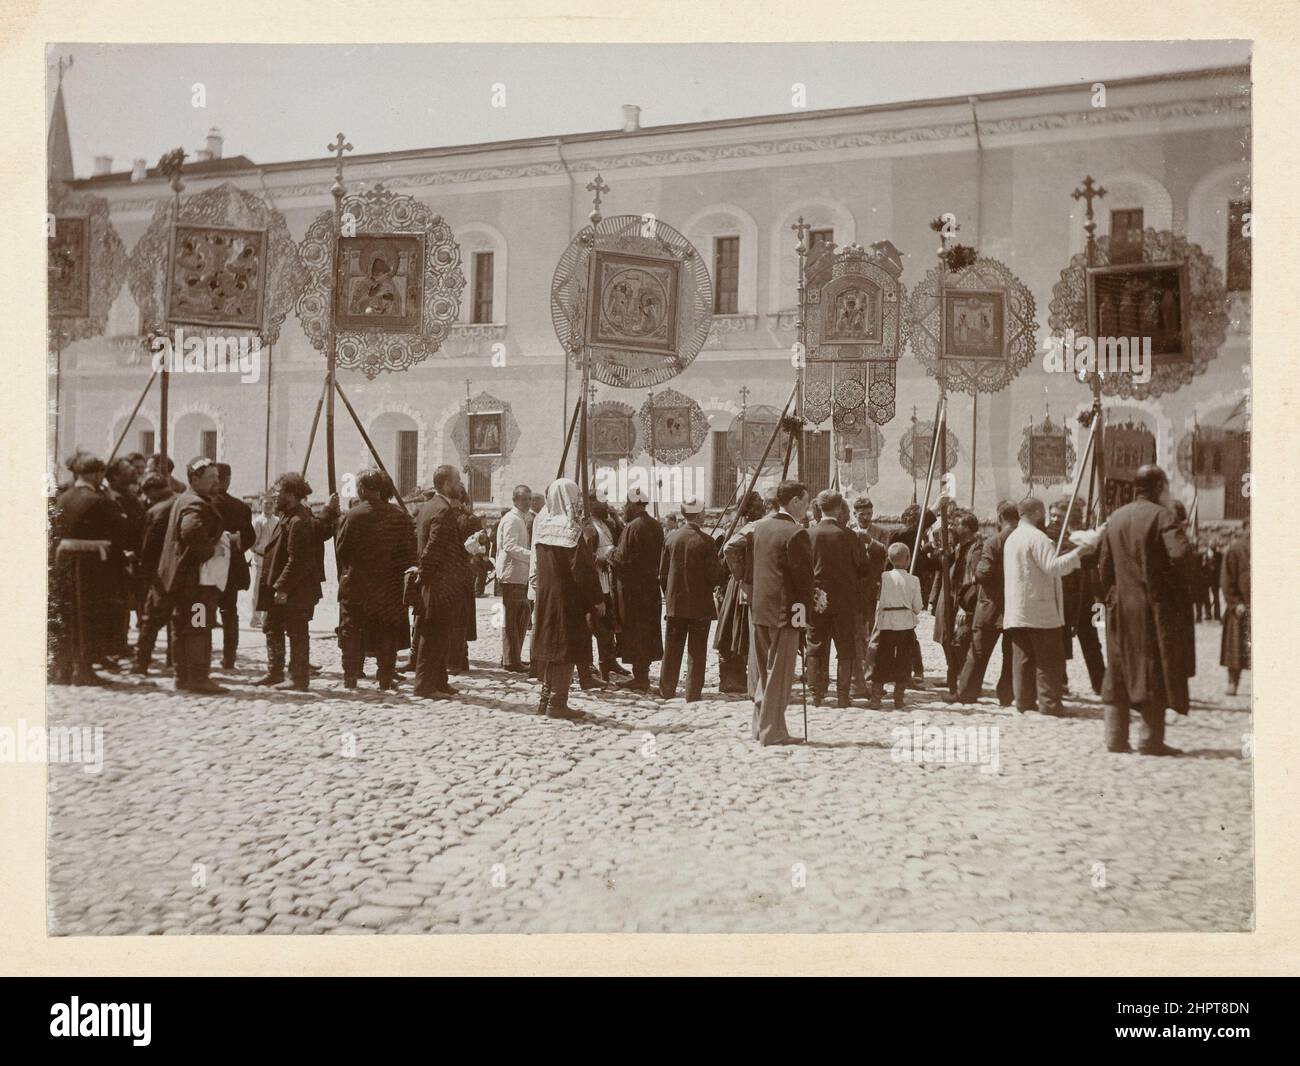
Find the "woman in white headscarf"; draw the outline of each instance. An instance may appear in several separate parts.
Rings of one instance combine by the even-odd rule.
[[[583,650],[590,657],[591,634],[585,617],[602,602],[601,586],[589,544],[582,534],[579,487],[571,479],[559,478],[547,488],[545,507],[533,523],[529,594],[534,603],[532,658],[538,664],[542,685],[539,712],[554,718],[575,718],[581,715],[566,705],[576,663],[583,661]]]

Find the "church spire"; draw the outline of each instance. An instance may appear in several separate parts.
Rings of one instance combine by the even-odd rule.
[[[66,68],[71,65],[71,58],[65,62],[62,58],[59,60],[58,83],[47,136],[47,176],[50,181],[71,181],[74,177],[73,159],[62,87],[63,74]]]

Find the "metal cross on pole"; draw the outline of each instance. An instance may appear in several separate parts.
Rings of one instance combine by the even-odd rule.
[[[602,216],[600,210],[602,194],[610,192],[610,187],[603,180],[599,172],[593,181],[586,185],[586,190],[594,193],[593,209],[589,217],[593,225],[600,223]]]
[[[337,490],[334,438],[334,423],[337,345],[334,317],[331,313],[327,350],[326,421],[326,442],[328,490],[331,497]],[[338,244],[341,235],[342,203],[345,193],[343,178],[343,157],[345,152],[353,150],[351,143],[346,141],[344,134],[340,130],[334,143],[327,145],[327,150],[336,156],[335,179],[331,188],[331,194],[334,200],[334,250],[335,254],[333,287],[337,290]],[[335,291],[335,300],[339,294]]]
[[[1104,454],[1104,430],[1101,397],[1101,377],[1098,362],[1094,361],[1090,382],[1093,397],[1091,435],[1093,444],[1091,473],[1089,483],[1088,518],[1092,519],[1094,504],[1094,490],[1100,491],[1102,495],[1100,502],[1101,518],[1105,518]],[[1080,188],[1072,190],[1072,199],[1085,201],[1086,265],[1090,268],[1096,265],[1096,226],[1094,210],[1094,201],[1105,197],[1107,191],[1087,174]]]

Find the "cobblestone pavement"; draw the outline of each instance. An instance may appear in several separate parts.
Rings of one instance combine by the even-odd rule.
[[[661,701],[626,693],[573,694],[586,719],[573,723],[537,717],[533,683],[494,668],[499,650],[488,597],[480,600],[480,634],[454,703],[377,692],[371,679],[353,694],[342,689],[337,648],[322,622],[312,636],[313,660],[324,668],[311,693],[268,694],[249,685],[264,664],[261,634],[245,629],[237,670],[213,674],[233,684],[230,695],[201,698],[173,694],[170,679],[120,679],[114,689],[50,688],[49,726],[103,726],[103,770],[56,763],[49,766],[48,917],[51,934],[694,931],[1082,930],[1243,930],[1253,926],[1252,769],[1242,738],[1251,731],[1247,696],[1225,698],[1216,622],[1199,625],[1192,713],[1169,727],[1169,737],[1188,757],[1167,759],[1105,753],[1099,707],[1075,658],[1067,719],[1001,714],[989,690],[973,711],[912,692],[903,711],[809,708],[810,745],[761,749],[749,740],[750,703],[738,698]],[[986,757],[996,727],[998,765],[899,758],[901,740],[925,739],[922,754],[939,753],[918,726],[980,728]],[[925,641],[929,677],[939,676],[940,651]],[[798,687],[789,727],[802,734]]]

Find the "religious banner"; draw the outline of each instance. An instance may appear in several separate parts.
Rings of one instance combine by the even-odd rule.
[[[593,211],[596,221],[577,233],[561,256],[551,285],[551,310],[555,331],[564,349],[579,367],[584,356],[589,360],[591,377],[602,383],[621,388],[650,387],[672,378],[691,364],[707,339],[712,321],[712,285],[702,257],[681,233],[652,215],[625,215],[603,218]]]
[[[61,347],[79,340],[102,335],[107,325],[110,308],[120,291],[126,276],[127,258],[122,241],[109,220],[108,201],[100,197],[75,193],[61,183],[54,183],[49,190],[47,225],[47,327],[53,343]]]
[[[297,314],[308,338],[317,350],[326,352],[331,329],[335,335],[337,367],[359,370],[370,380],[382,373],[403,371],[437,353],[459,317],[461,295],[465,287],[460,248],[447,221],[420,201],[377,184],[374,188],[343,196],[340,232],[336,239],[334,212],[323,212],[311,223],[300,249],[308,271],[307,285],[297,303]]]
[[[140,309],[142,333],[166,336],[175,328],[176,337],[224,337],[234,333],[250,334],[266,347],[276,342],[283,322],[306,281],[306,272],[282,214],[260,197],[226,182],[180,202],[164,201],[157,208],[149,226],[132,253],[130,264],[130,288]]]
[[[805,370],[801,416],[817,425],[836,414],[865,407],[867,416],[878,424],[886,424],[895,414],[896,365],[906,345],[910,327],[903,308],[907,292],[901,283],[902,263],[896,248],[887,239],[864,248],[854,243],[842,249],[816,248],[806,268],[803,305]]]
[[[945,265],[936,265],[913,291],[909,303],[912,350],[931,376],[940,379],[949,390],[994,393],[1006,387],[1035,357],[1037,328],[1035,300],[1029,290],[1002,262],[986,257],[977,257],[956,271],[949,271]]]
[[[1134,483],[1137,471],[1142,465],[1157,462],[1156,436],[1147,426],[1131,422],[1109,424],[1104,425],[1103,456],[1105,478],[1104,505],[1107,514],[1134,498]]]
[[[1116,261],[1111,237],[1096,238],[1092,265],[1085,251],[1075,255],[1053,288],[1049,320],[1055,341],[1056,368],[1087,381],[1095,368],[1098,373],[1102,395],[1144,399],[1173,392],[1203,372],[1218,353],[1227,333],[1226,292],[1222,273],[1200,246],[1168,231],[1146,230],[1141,237],[1141,262]],[[1122,245],[1126,252],[1137,250],[1137,242],[1127,238]]]
[[[1031,488],[1035,485],[1049,486],[1066,482],[1072,477],[1077,456],[1070,435],[1065,425],[1054,423],[1048,414],[1042,422],[1025,426],[1018,459],[1025,481]]]
[[[934,423],[929,420],[914,422],[910,430],[901,437],[899,448],[899,462],[903,469],[914,479],[924,479],[929,471],[934,434]],[[959,447],[956,435],[949,429],[945,429],[944,444],[947,452],[942,455],[946,462],[942,469],[938,457],[935,461],[934,472],[936,480],[943,474],[955,470],[959,459]]]
[[[697,453],[703,446],[709,432],[709,421],[697,402],[670,388],[653,393],[642,406],[639,412],[642,444],[654,460],[669,464],[677,464]]]
[[[629,405],[615,401],[602,401],[591,406],[591,453],[598,463],[613,464],[621,460],[631,460],[639,450],[637,433],[635,409]]]
[[[1240,457],[1245,453],[1245,431],[1210,425],[1199,427],[1184,434],[1177,446],[1177,465],[1184,478],[1200,489],[1213,489],[1223,487],[1230,478],[1230,472],[1241,465]]]
[[[489,474],[508,462],[519,440],[520,428],[509,403],[485,392],[467,400],[455,418],[451,428],[451,438],[466,469],[473,465]]]
[[[762,461],[762,473],[781,468],[790,435],[782,430],[769,450],[768,446],[781,419],[781,410],[772,406],[759,404],[747,407],[743,413],[736,416],[729,427],[727,440],[728,454],[736,467],[749,473]]]
[[[835,423],[835,460],[838,464],[839,484],[846,497],[865,491],[876,484],[879,479],[879,458],[883,451],[884,439],[882,431],[864,416],[837,419]]]

